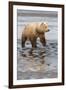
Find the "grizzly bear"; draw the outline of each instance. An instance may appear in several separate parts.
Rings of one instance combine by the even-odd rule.
[[[23,48],[24,46],[25,48],[25,44],[26,40],[29,40],[31,43],[33,48],[34,48],[38,45],[36,45],[36,41],[39,36],[40,40],[40,41],[44,47],[46,45],[45,32],[48,32],[49,31],[48,26],[48,24],[44,22],[45,23],[39,22],[37,23],[31,23],[26,25],[22,33],[21,39],[22,43],[21,43]]]

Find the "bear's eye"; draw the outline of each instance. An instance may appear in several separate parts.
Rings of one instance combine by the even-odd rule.
[[[47,28],[47,26],[44,27]]]

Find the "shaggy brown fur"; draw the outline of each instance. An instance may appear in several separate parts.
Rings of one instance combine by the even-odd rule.
[[[32,45],[32,47],[36,47],[36,41],[39,36],[40,40],[40,41],[43,45],[44,47],[46,45],[45,32],[48,32],[49,31],[48,26],[48,24],[46,23],[32,23],[27,25],[26,25],[22,33],[21,42],[22,40],[22,47],[25,47],[25,42],[26,40],[30,40],[30,41]]]

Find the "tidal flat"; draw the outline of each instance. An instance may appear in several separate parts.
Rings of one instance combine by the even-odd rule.
[[[21,48],[21,44],[20,46],[21,41],[19,39],[18,44],[19,42],[17,50],[18,51],[17,56],[17,78],[18,80],[31,79],[35,79],[50,78],[57,78],[58,73],[57,69],[58,71],[58,61],[57,46],[57,42],[55,41],[47,41],[47,44],[44,48],[41,44],[39,40],[37,43],[37,48],[33,49],[32,48],[30,43],[29,41],[27,45],[27,43],[25,44],[25,48]]]
[[[22,80],[37,79],[42,79],[46,78],[44,79],[51,78],[57,78],[58,74],[58,12],[54,11],[39,11],[31,10],[33,11],[29,10],[17,10],[17,80]],[[32,50],[31,44],[30,41],[27,41],[25,44],[25,48],[22,48],[21,45],[21,39],[22,31],[23,31],[25,26],[29,23],[33,23],[31,22],[46,22],[48,23],[48,27],[50,30],[49,32],[45,33],[46,39],[47,44],[46,45],[45,47],[42,46],[39,39],[37,41],[37,48],[36,48]]]

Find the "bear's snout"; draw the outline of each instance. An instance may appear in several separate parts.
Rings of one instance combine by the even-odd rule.
[[[45,32],[49,32],[51,30],[49,29]]]
[[[50,29],[47,30],[50,31]]]

